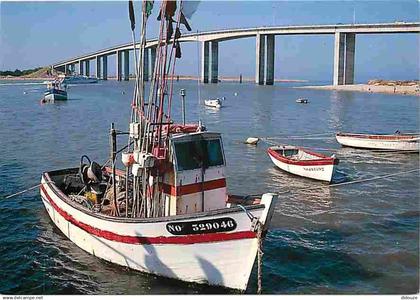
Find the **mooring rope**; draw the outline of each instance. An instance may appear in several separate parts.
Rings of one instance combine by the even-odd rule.
[[[264,253],[263,250],[263,227],[260,221],[257,221],[257,239],[258,243],[257,256],[258,265],[257,274],[257,285],[258,285],[257,289],[257,293],[260,294],[262,293],[262,261]]]
[[[323,132],[325,133],[321,133],[307,134],[301,135],[283,136],[277,136],[261,137],[261,139],[265,138],[272,139],[279,139],[296,138],[301,138],[312,137],[329,136],[336,133],[337,132]]]
[[[40,183],[31,187],[15,193],[7,196],[5,197],[4,198],[4,199],[8,199],[24,193],[34,189],[44,184],[53,183],[52,181],[47,181],[49,182]]]
[[[259,139],[264,140],[284,140],[288,139],[295,140],[322,140],[333,139],[335,138],[331,137],[325,136],[327,137],[263,137]]]
[[[251,221],[251,226],[253,227],[254,233],[256,230],[257,234],[256,236],[257,238],[258,245],[257,252],[257,293],[260,294],[262,293],[262,258],[264,253],[263,250],[263,225],[260,221],[259,218],[256,217],[243,206],[239,204],[237,206],[243,210]]]
[[[294,190],[290,189],[276,193],[277,194],[279,195],[294,192],[310,191],[314,190],[318,190],[321,188],[332,187],[336,187],[353,184],[358,183],[362,183],[375,180],[392,177],[404,174],[411,173],[418,171],[420,171],[420,169],[412,169],[412,170],[397,172],[395,173],[378,176],[362,179],[355,180],[339,183],[327,185],[323,185],[319,186],[319,185],[312,187],[300,188],[302,189]]]
[[[398,172],[384,175],[372,177],[370,178],[356,180],[345,182],[333,184],[329,185],[329,187],[333,187],[351,184],[357,183],[361,183],[365,182],[370,181],[381,179],[395,176],[403,174],[412,173],[420,170],[418,169],[413,169],[411,170]]]

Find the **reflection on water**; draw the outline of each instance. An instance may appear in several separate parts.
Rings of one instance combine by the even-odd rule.
[[[419,99],[409,96],[294,89],[285,84],[264,87],[251,84],[224,83],[201,86],[201,98],[226,97],[225,106],[218,110],[208,109],[197,101],[197,82],[180,81],[175,83],[175,91],[186,88],[187,122],[202,121],[209,131],[221,131],[227,160],[228,190],[234,194],[260,194],[266,192],[279,192],[279,198],[265,246],[263,289],[265,293],[358,293],[416,293],[418,289],[419,215],[419,187],[418,172],[368,182],[333,187],[325,183],[292,175],[275,168],[266,153],[267,145],[250,146],[242,143],[249,136],[306,136],[314,139],[280,140],[281,143],[328,149],[325,153],[335,154],[340,161],[335,182],[357,180],[419,168],[419,154],[383,153],[340,147],[333,136],[335,131],[374,132],[393,132],[397,130],[415,132],[419,130]],[[72,86],[69,91],[69,101],[58,104],[39,105],[44,87],[25,85],[0,85],[0,183],[0,195],[7,195],[37,183],[43,171],[78,165],[81,154],[86,154],[96,161],[105,161],[109,156],[108,133],[110,122],[115,122],[117,129],[127,130],[133,83],[108,81],[93,85]],[[0,263],[3,272],[0,293],[41,294],[48,293],[69,294],[140,294],[227,293],[231,291],[160,278],[130,270],[105,262],[82,251],[56,229],[45,212],[37,190],[12,199],[0,201],[1,220],[0,225]],[[181,102],[174,98],[173,117],[181,121]],[[247,293],[256,293],[255,271]],[[297,104],[295,100],[304,97],[311,101],[306,105]]]

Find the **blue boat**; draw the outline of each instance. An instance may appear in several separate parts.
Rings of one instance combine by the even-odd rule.
[[[98,79],[97,78],[80,75],[63,75],[61,78],[63,84],[85,84],[98,83]]]
[[[68,98],[67,96],[66,85],[61,85],[61,83],[56,81],[48,83],[47,88],[47,89],[44,93],[44,102],[50,102],[67,100]]]

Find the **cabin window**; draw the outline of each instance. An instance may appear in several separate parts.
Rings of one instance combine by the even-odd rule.
[[[175,143],[175,148],[177,163],[177,168],[179,171],[186,170],[190,170],[203,168],[207,168],[213,166],[217,166],[224,165],[224,161],[222,149],[220,139],[216,139],[208,140],[201,139],[199,140],[184,142],[179,142]]]

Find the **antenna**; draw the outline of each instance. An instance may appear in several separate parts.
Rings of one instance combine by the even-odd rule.
[[[200,108],[201,102],[201,95],[200,76],[200,45],[198,35],[199,31],[197,29],[197,35],[196,33],[197,41],[197,88],[198,102],[198,106],[199,122],[201,122],[201,106]]]
[[[355,6],[353,9],[353,26],[356,22],[355,8]]]

